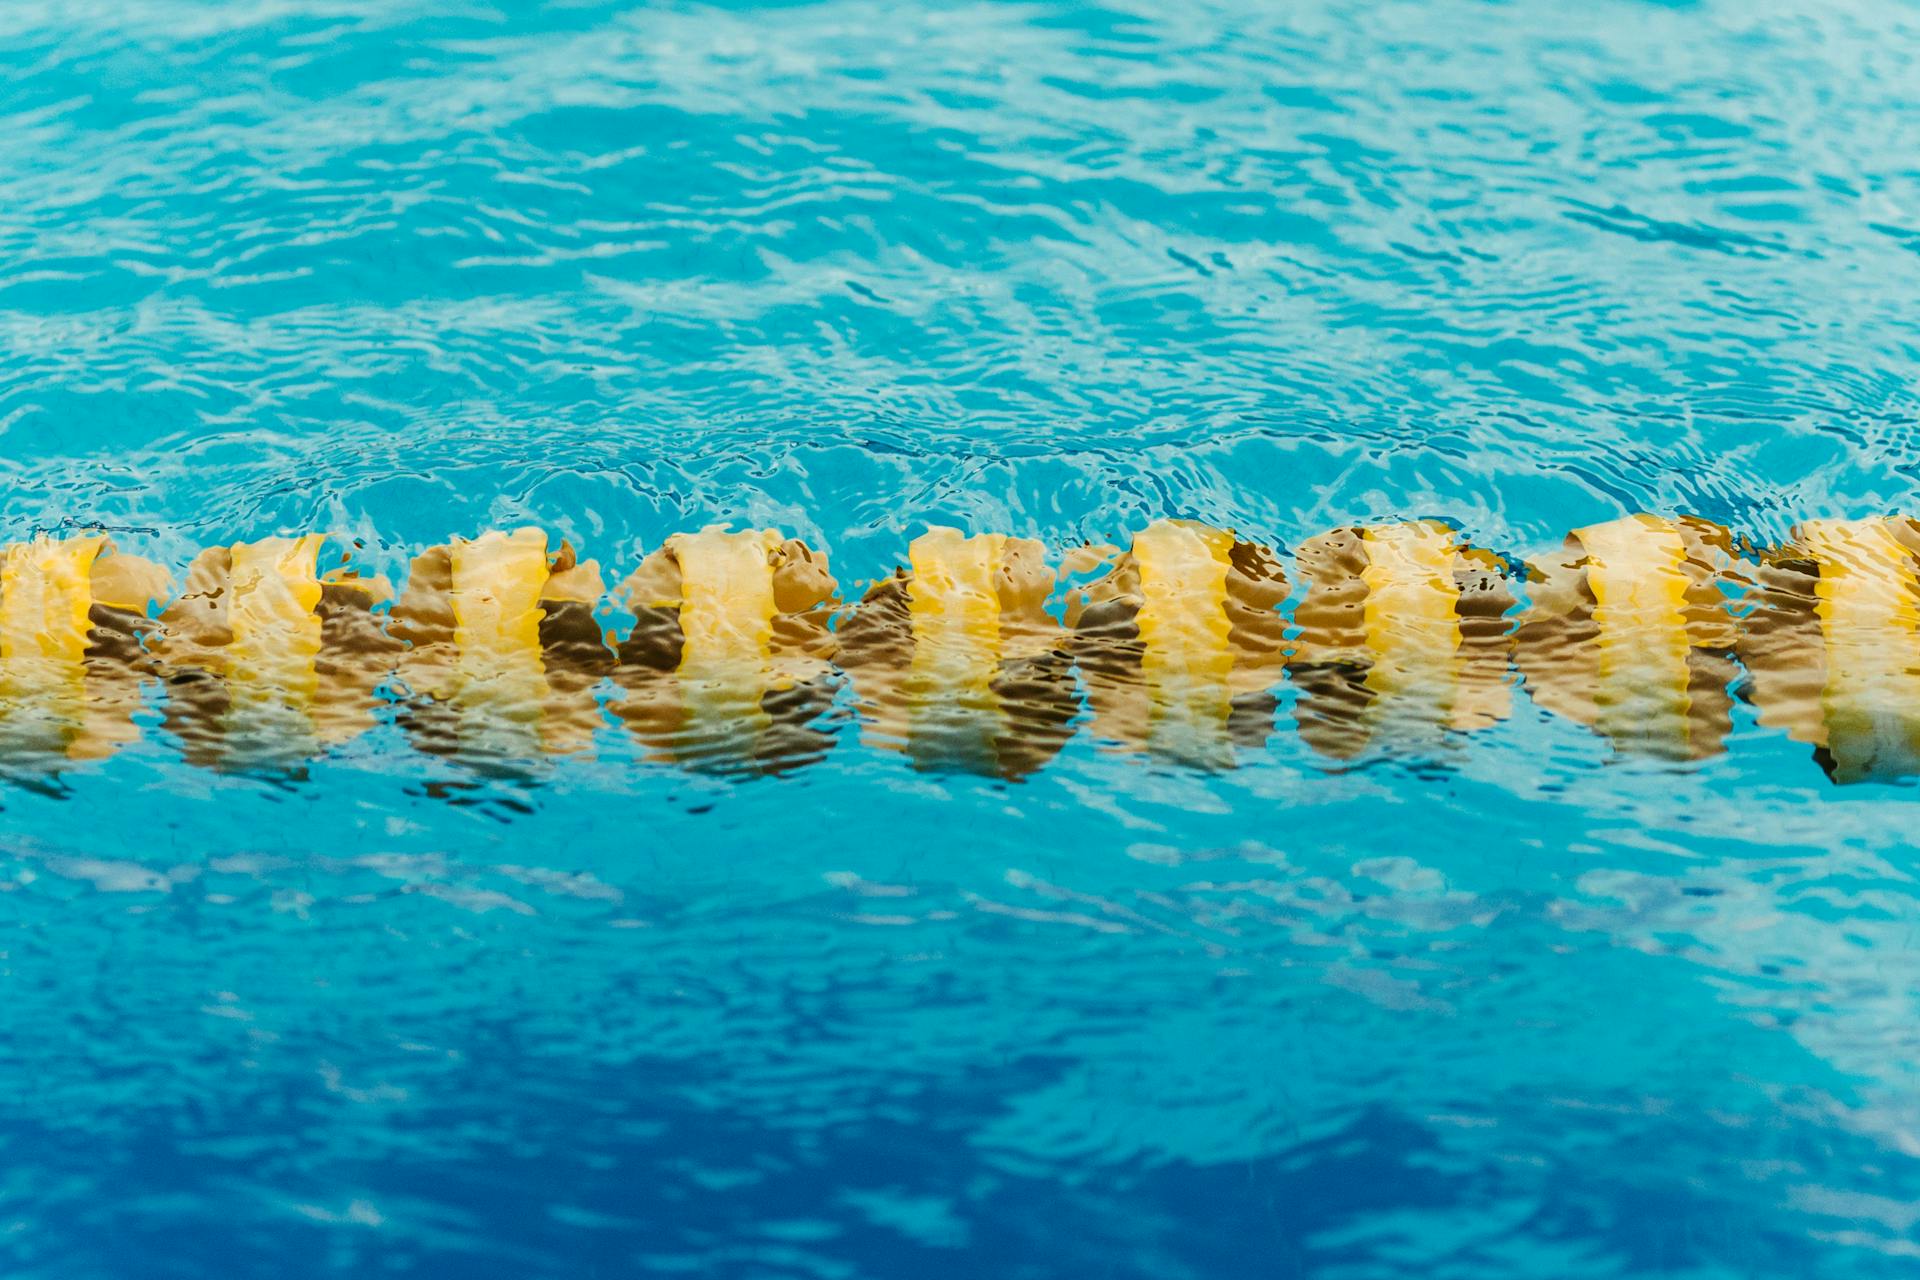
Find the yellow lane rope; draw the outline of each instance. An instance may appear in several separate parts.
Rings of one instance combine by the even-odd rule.
[[[375,727],[386,705],[420,749],[465,759],[528,759],[591,751],[597,734],[621,725],[654,757],[701,769],[774,771],[818,757],[834,740],[821,726],[844,679],[863,734],[921,765],[1020,777],[1041,766],[1082,728],[1100,746],[1205,768],[1224,767],[1272,734],[1277,695],[1289,686],[1301,740],[1329,760],[1446,746],[1511,716],[1516,685],[1539,707],[1596,731],[1620,753],[1689,760],[1724,751],[1736,694],[1753,703],[1758,721],[1811,746],[1836,781],[1920,773],[1920,526],[1906,519],[1810,520],[1778,548],[1741,551],[1723,529],[1692,518],[1636,515],[1574,531],[1561,548],[1521,567],[1471,545],[1453,528],[1431,519],[1338,530],[1304,542],[1290,560],[1232,531],[1182,519],[1154,522],[1121,547],[1071,548],[1055,567],[1038,541],[934,527],[910,542],[905,564],[849,602],[820,552],[773,529],[677,533],[644,558],[614,594],[635,621],[623,633],[603,627],[601,569],[534,527],[454,538],[415,557],[398,597],[384,580],[318,565],[326,537],[313,532],[213,548],[195,557],[176,592],[166,572],[95,535],[30,539],[0,550],[0,758],[96,759],[139,737],[135,720],[160,680],[163,721],[195,762],[235,768],[294,765]]]

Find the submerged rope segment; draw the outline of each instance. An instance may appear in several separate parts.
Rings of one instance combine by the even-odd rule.
[[[707,530],[668,537],[610,592],[599,566],[535,527],[455,539],[415,556],[402,589],[346,566],[320,571],[321,533],[272,538],[202,551],[177,587],[168,571],[93,534],[18,542],[0,556],[0,763],[46,774],[69,762],[102,759],[141,736],[140,716],[158,686],[162,728],[190,763],[225,770],[291,772],[392,718],[415,748],[481,771],[592,753],[598,732],[618,724],[656,760],[718,773],[776,773],[822,760],[839,742],[848,704],[863,739],[924,767],[1020,778],[1041,768],[1075,737],[1196,767],[1225,769],[1273,735],[1281,688],[1291,685],[1293,728],[1327,762],[1440,751],[1513,715],[1515,690],[1632,754],[1690,761],[1724,752],[1736,695],[1752,703],[1759,723],[1808,746],[1835,783],[1920,774],[1920,523],[1902,518],[1808,521],[1783,546],[1752,552],[1704,520],[1638,515],[1574,531],[1557,551],[1523,565],[1476,547],[1436,520],[1338,529],[1304,542],[1291,557],[1206,524],[1169,519],[1140,530],[1126,547],[1075,547],[1054,564],[1039,541],[934,527],[910,543],[905,565],[848,599],[819,551],[773,530]],[[635,619],[624,634],[603,628],[598,611],[610,596]]]

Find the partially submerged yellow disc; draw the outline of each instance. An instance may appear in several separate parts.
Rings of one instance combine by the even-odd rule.
[[[691,670],[737,664],[764,666],[769,653],[776,606],[770,553],[781,544],[775,530],[751,530],[735,533],[710,528],[695,534],[675,535],[668,544],[681,570],[681,605],[679,618],[683,641],[681,668]]]
[[[317,555],[325,536],[311,533],[297,537],[277,537],[236,545],[231,550],[229,622],[235,648],[263,655],[276,649],[301,649],[319,644],[320,622],[315,613],[323,590],[317,574]]]
[[[539,623],[544,614],[539,603],[550,573],[545,532],[529,526],[507,533],[493,529],[472,540],[456,540],[450,547],[451,582],[449,596],[455,622],[455,643],[464,658],[539,655]]]
[[[1001,603],[996,580],[1007,540],[1001,535],[964,536],[953,528],[933,527],[914,541],[908,550],[912,575],[908,604],[915,640],[914,665],[921,670],[956,661],[991,671],[999,657]]]
[[[1231,533],[1195,522],[1167,520],[1154,523],[1134,537],[1133,552],[1140,574],[1141,607],[1136,618],[1149,667],[1164,672],[1185,671],[1223,676],[1233,663],[1229,641],[1231,625],[1226,612],[1226,585],[1233,539]]]
[[[1914,559],[1884,519],[1809,521],[1798,530],[1798,540],[1818,563],[1817,607],[1825,649],[1825,678],[1821,699],[1824,740],[1840,777],[1866,777],[1904,768],[1920,757],[1920,599]]]
[[[1638,514],[1574,532],[1586,554],[1586,581],[1595,601],[1593,619],[1598,631],[1598,727],[1611,737],[1628,740],[1651,738],[1688,742],[1692,736],[1689,657],[1692,645],[1686,622],[1687,547],[1679,529],[1669,520]]]
[[[104,536],[89,535],[61,540],[41,536],[9,547],[0,563],[0,658],[10,664],[37,659],[76,664],[85,654],[92,602],[91,569],[106,540]]]
[[[1361,574],[1367,588],[1364,604],[1365,643],[1375,660],[1367,675],[1367,685],[1378,693],[1401,693],[1417,690],[1441,699],[1450,694],[1455,677],[1455,659],[1462,640],[1458,615],[1459,589],[1455,576],[1458,560],[1457,539],[1451,530],[1435,522],[1421,521],[1367,528],[1362,535],[1369,558]]]

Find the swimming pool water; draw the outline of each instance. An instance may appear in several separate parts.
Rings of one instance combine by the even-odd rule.
[[[22,2],[0,13],[0,542],[15,548],[0,597],[0,1267],[9,1276],[1897,1276],[1920,1254],[1920,901],[1913,831],[1920,677],[1916,516],[1913,296],[1920,279],[1920,18],[1898,3],[1558,3],[549,5],[140,0],[106,8]],[[10,610],[47,583],[109,582],[78,540],[99,532],[172,578],[90,641]],[[480,617],[510,576],[546,616]],[[341,558],[392,595],[317,580]]]

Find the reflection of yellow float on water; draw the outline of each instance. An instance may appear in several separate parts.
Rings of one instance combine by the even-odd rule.
[[[104,534],[54,539],[43,536],[7,547],[0,562],[0,754],[12,763],[46,763],[103,758],[140,735],[133,716],[140,709],[143,659],[140,636],[150,625],[147,606],[164,596],[170,584],[166,572],[148,560],[118,553]]]
[[[1297,637],[1288,675],[1299,692],[1295,715],[1299,731],[1312,748],[1339,761],[1358,757],[1370,748],[1403,751],[1436,744],[1447,731],[1469,732],[1507,718],[1511,711],[1509,610],[1514,602],[1497,557],[1465,545],[1453,529],[1434,520],[1336,530],[1304,543],[1295,559],[1310,586],[1296,611]]]
[[[1814,520],[1797,527],[1790,542],[1765,558],[1758,572],[1758,589],[1740,641],[1740,655],[1750,674],[1749,689],[1760,723],[1814,747],[1818,759],[1834,782],[1888,780],[1920,773],[1920,557],[1920,527],[1909,519]]]
[[[1270,734],[1275,701],[1272,690],[1285,664],[1284,623],[1276,608],[1288,592],[1284,572],[1270,552],[1227,531],[1192,521],[1170,520],[1155,523],[1135,536],[1129,551],[1114,558],[1106,576],[1069,595],[1066,622],[1073,633],[1073,652],[1086,679],[1094,736],[1125,748],[1208,768],[1231,765],[1235,745],[1261,746]]]
[[[885,748],[903,750],[920,767],[956,769],[1011,778],[1024,777],[1044,765],[1070,737],[1078,706],[1077,690],[1061,627],[1045,610],[1056,581],[1039,542],[993,534],[967,536],[951,528],[933,527],[911,543],[908,567],[876,583],[837,628],[837,664],[848,673],[857,695],[865,736]]]
[[[733,532],[711,528],[698,533],[674,535],[647,557],[620,588],[625,603],[637,621],[621,645],[615,678],[624,694],[611,708],[632,733],[661,757],[690,767],[728,772],[777,772],[813,761],[834,742],[816,723],[832,700],[831,670],[826,659],[833,645],[825,607],[836,587],[823,555],[770,529]]]
[[[595,562],[578,562],[569,544],[550,557],[546,533],[536,527],[492,532],[430,548],[414,559],[403,594],[393,610],[389,635],[408,646],[398,659],[399,682],[407,692],[400,721],[420,749],[480,766],[586,751],[602,721],[593,689],[611,659],[599,642],[592,611],[604,588]]]
[[[1730,724],[1735,626],[1721,586],[1737,568],[1727,531],[1705,521],[1637,515],[1574,531],[1559,552],[1529,566],[1530,603],[1516,637],[1517,659],[1532,698],[1547,709],[1600,732],[1623,752],[1677,760],[1705,758],[1722,752]]]

